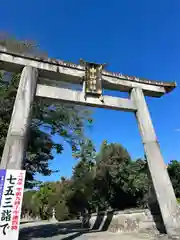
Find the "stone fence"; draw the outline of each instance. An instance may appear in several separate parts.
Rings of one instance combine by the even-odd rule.
[[[107,230],[113,232],[136,232],[158,234],[159,232],[164,233],[165,231],[163,223],[160,215],[152,215],[150,211],[151,210],[145,209],[132,209],[130,210],[119,211],[115,212],[111,211],[105,213],[93,214],[91,215],[89,221],[91,230],[92,229],[100,230],[104,231]]]

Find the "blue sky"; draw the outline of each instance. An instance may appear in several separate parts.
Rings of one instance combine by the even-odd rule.
[[[10,0],[1,2],[1,13],[0,30],[8,32],[22,39],[32,39],[37,41],[40,45],[42,49],[47,51],[51,57],[77,62],[82,58],[90,61],[103,62],[109,63],[108,69],[112,71],[156,80],[175,81],[180,85],[180,29],[179,25],[180,21],[180,0],[135,0],[113,0],[109,1],[105,0],[92,1],[72,0],[54,0],[48,1],[36,0]],[[143,156],[144,153],[134,114],[100,109],[94,109],[94,122],[93,129],[87,132],[88,136],[93,140],[98,150],[103,139],[107,139],[110,142],[118,142],[124,145],[130,153],[133,159]],[[180,159],[180,131],[175,131],[180,128],[180,114],[179,110],[180,92],[179,86],[173,92],[159,99],[151,98],[147,99],[153,121],[164,158],[166,162],[172,159]],[[71,176],[72,166],[77,162],[71,156],[70,147],[65,143],[65,150],[63,154],[55,157],[55,160],[51,163],[51,167],[60,169],[60,173],[49,177],[38,177],[43,180],[57,180],[62,175],[67,176]]]

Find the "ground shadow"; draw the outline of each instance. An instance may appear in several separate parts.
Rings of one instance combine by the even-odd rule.
[[[20,225],[30,223],[36,222],[36,220],[25,220],[27,221],[22,221],[21,220]]]
[[[108,211],[105,215],[105,212],[101,212],[97,214],[97,217],[94,224],[92,228],[92,230],[96,230],[107,231],[108,228],[112,220],[114,213],[114,211]]]
[[[149,188],[147,202],[148,200],[148,208],[150,211],[154,221],[156,225],[156,227],[160,234],[165,234],[167,233],[166,230],[162,216],[161,212],[157,198],[156,192],[153,185],[152,179],[149,168],[148,166],[147,171],[147,175],[149,179]],[[145,159],[147,159],[146,157],[145,155]]]
[[[86,233],[98,232],[105,231],[107,230],[111,221],[113,217],[113,211],[111,211],[106,214],[101,212],[97,216],[95,223],[92,228],[88,228],[82,227],[82,225],[81,221],[77,221],[75,222],[71,221],[63,223],[45,224],[38,226],[32,226],[26,227],[20,230],[19,240],[29,240],[39,238],[47,238],[60,235],[62,240],[72,240]],[[90,224],[87,225],[90,226]]]
[[[37,226],[32,226],[26,227],[20,230],[19,240],[30,240],[34,238],[46,238],[55,236],[60,235],[65,235],[72,232],[77,232],[78,230],[82,230],[81,227],[81,221],[74,223],[73,222],[63,223],[45,224]]]
[[[24,221],[19,223],[22,224],[20,225],[25,224],[30,222],[32,221]]]
[[[159,205],[157,201],[152,204],[149,204],[149,209],[152,215],[154,221],[156,225],[156,227],[159,232],[159,233],[164,234],[166,234],[166,231],[164,223],[162,217]]]
[[[92,233],[96,233],[104,231],[107,231],[110,224],[112,220],[114,213],[114,211],[110,211],[106,213],[104,212],[98,212],[95,222],[91,228],[85,229],[82,230],[69,236],[65,237],[61,240],[72,240],[77,238],[78,237],[84,235],[82,234]],[[87,223],[83,226],[90,226],[91,224],[86,221],[85,222]],[[89,215],[87,219],[90,219],[91,215]]]
[[[85,233],[87,232],[78,232],[76,233],[75,233],[67,237],[62,238],[61,240],[72,240],[77,238],[78,237],[79,237]]]
[[[103,212],[98,212],[97,215],[94,225],[92,226],[92,230],[98,230],[100,227],[104,219],[105,215],[105,213]]]
[[[150,211],[154,221],[156,225],[156,227],[160,234],[165,234],[167,233],[165,227],[162,216],[159,205],[155,191],[153,185],[151,184],[149,189],[151,190],[149,192],[148,207]]]
[[[86,229],[88,230],[83,230],[75,233],[69,236],[62,238],[60,239],[63,240],[72,240],[77,238],[78,237],[82,236],[83,234],[94,233],[103,232],[100,230],[96,230]]]

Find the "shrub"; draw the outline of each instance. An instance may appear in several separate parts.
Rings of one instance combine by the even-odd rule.
[[[60,202],[56,204],[55,209],[55,216],[58,221],[62,221],[70,219],[69,218],[69,212],[68,208],[64,202]]]

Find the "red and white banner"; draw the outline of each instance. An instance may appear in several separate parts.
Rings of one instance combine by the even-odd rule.
[[[19,229],[21,213],[22,202],[24,189],[25,175],[25,170],[9,170],[0,169],[0,239],[3,240],[18,240],[19,234]]]

